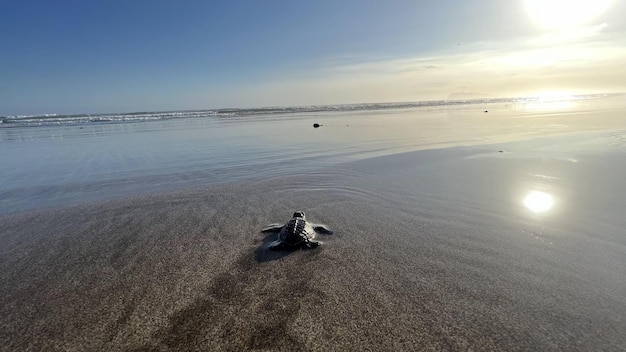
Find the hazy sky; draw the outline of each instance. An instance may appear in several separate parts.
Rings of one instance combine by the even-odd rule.
[[[626,1],[616,0],[398,0],[222,1],[96,0],[62,1],[0,0],[0,115],[48,113],[82,113],[321,104],[431,100],[456,98],[516,96],[550,92],[554,94],[626,91]]]

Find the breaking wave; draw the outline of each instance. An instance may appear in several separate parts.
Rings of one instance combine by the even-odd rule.
[[[529,102],[529,98],[500,98],[496,99],[454,100],[423,101],[415,102],[350,104],[309,106],[248,108],[234,108],[203,110],[161,112],[140,112],[117,114],[89,114],[67,115],[50,114],[36,115],[0,116],[0,128],[49,126],[64,125],[76,125],[88,123],[116,123],[137,122],[189,118],[204,118],[208,117],[219,118],[247,117],[302,113],[331,112],[343,112],[410,108],[436,106],[495,103],[508,103]],[[581,96],[576,98],[586,98]]]

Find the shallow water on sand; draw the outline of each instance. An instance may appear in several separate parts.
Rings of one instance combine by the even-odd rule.
[[[624,278],[625,233],[624,203],[626,155],[607,133],[533,139],[521,142],[409,152],[351,161],[291,176],[224,184],[205,188],[0,216],[0,270],[7,285],[0,285],[0,324],[7,327],[6,347],[13,350],[309,350],[313,351],[348,350],[407,351],[422,350],[555,351],[621,350],[626,342],[626,282]],[[264,245],[273,238],[259,232],[266,224],[286,221],[294,210],[306,210],[308,220],[327,224],[335,234],[319,238],[325,244],[314,250],[270,253]],[[535,190],[553,196],[551,208],[536,212],[525,205],[524,198]]]
[[[624,131],[626,126],[622,113],[625,109],[620,97],[571,102],[567,104],[509,104],[503,103],[421,107],[408,109],[303,113],[246,117],[207,117],[133,123],[97,123],[73,126],[0,128],[0,213],[9,213],[21,210],[72,204],[101,199],[161,192],[233,181],[259,179],[307,173],[347,161],[414,150],[501,142],[554,134],[599,130]],[[613,136],[615,141],[623,142],[618,132]],[[320,128],[313,128],[313,123],[323,124]]]
[[[0,285],[0,325],[6,327],[5,345],[12,350],[419,350],[559,351],[620,350],[625,346],[626,305],[625,256],[626,131],[622,107],[591,103],[574,108],[490,106],[487,114],[479,106],[263,117],[252,121],[199,119],[129,124],[2,130],[2,212],[69,204],[118,196],[141,196],[0,216],[0,270],[5,285]],[[270,254],[263,245],[272,238],[258,232],[269,223],[286,221],[294,210],[306,210],[308,220],[327,224],[335,233],[319,239],[325,243],[316,250]],[[325,125],[313,130],[313,121]]]

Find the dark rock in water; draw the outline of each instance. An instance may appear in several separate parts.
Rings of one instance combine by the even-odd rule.
[[[489,112],[487,111],[489,110],[484,110],[485,113]]]
[[[504,151],[502,150],[497,151],[500,153],[504,153]]]
[[[317,128],[321,126],[320,124],[316,123],[314,123],[313,126],[315,128]]]

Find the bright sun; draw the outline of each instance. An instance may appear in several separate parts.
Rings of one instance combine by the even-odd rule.
[[[591,22],[604,12],[611,4],[614,0],[525,0],[526,9],[533,21],[543,28],[548,29],[559,29],[577,27]]]

